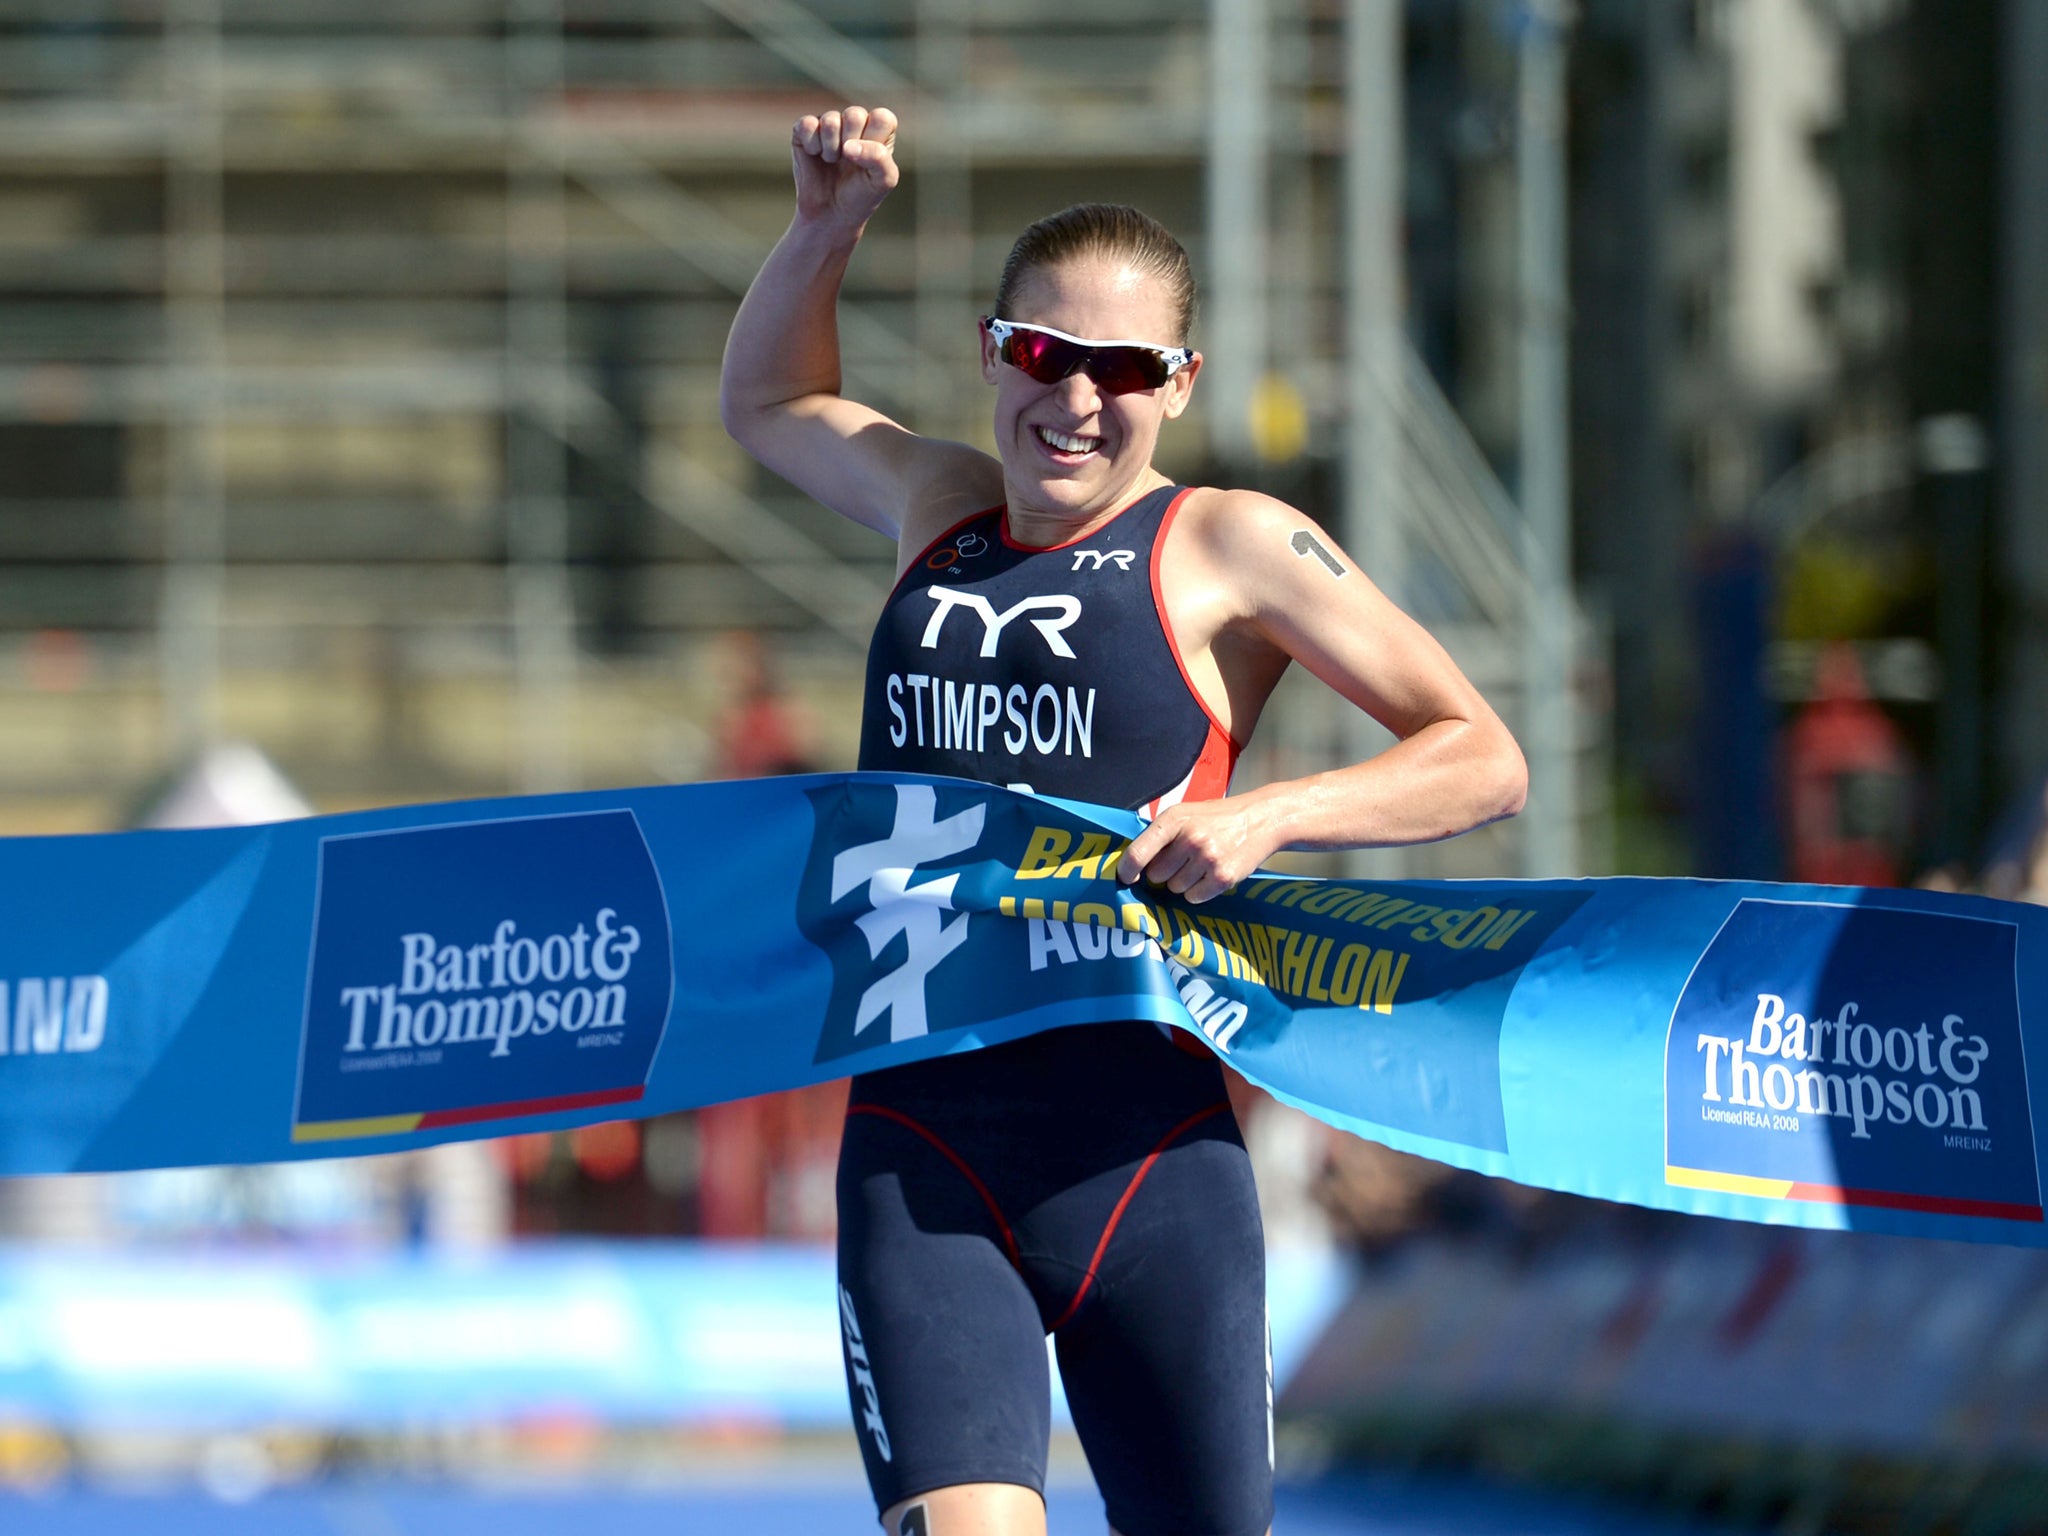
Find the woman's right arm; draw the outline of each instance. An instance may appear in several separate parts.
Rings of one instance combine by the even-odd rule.
[[[799,119],[791,132],[797,199],[796,216],[748,289],[728,338],[721,374],[721,419],[727,431],[757,460],[833,510],[895,538],[911,523],[913,534],[931,522],[933,493],[953,481],[963,516],[1000,476],[991,459],[963,445],[921,438],[875,410],[842,396],[836,310],[842,278],[867,221],[900,179],[893,151],[897,118],[887,109],[850,108]]]

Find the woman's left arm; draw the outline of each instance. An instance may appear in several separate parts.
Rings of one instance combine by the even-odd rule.
[[[1317,525],[1284,504],[1250,492],[1220,495],[1194,526],[1175,530],[1195,542],[1188,554],[1235,614],[1230,623],[1252,643],[1282,651],[1396,735],[1395,744],[1366,761],[1216,800],[1169,806],[1133,843],[1117,869],[1126,884],[1145,878],[1200,903],[1229,889],[1281,849],[1324,850],[1419,843],[1445,838],[1518,812],[1528,783],[1522,754],[1504,724],[1434,638],[1390,601]]]

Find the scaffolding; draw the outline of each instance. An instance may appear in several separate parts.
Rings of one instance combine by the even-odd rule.
[[[717,425],[717,359],[738,297],[788,216],[787,124],[828,101],[887,102],[903,116],[906,187],[879,215],[850,272],[842,319],[849,386],[921,431],[988,444],[972,327],[1015,230],[1051,208],[1093,196],[1138,201],[1184,234],[1209,289],[1214,367],[1161,467],[1183,476],[1261,468],[1249,417],[1274,374],[1306,410],[1305,460],[1334,459],[1346,434],[1345,7],[1318,0],[893,0],[0,0],[0,740],[0,803],[13,830],[105,827],[141,786],[224,736],[258,741],[322,807],[694,777],[711,767],[722,696],[715,637],[734,628],[772,631],[821,731],[820,766],[851,764],[864,643],[890,574],[890,550],[749,464]],[[1393,584],[1515,719],[1530,610],[1519,512],[1406,344],[1384,349],[1372,384],[1402,445],[1385,495],[1411,511],[1383,556]],[[1290,686],[1250,773],[1323,766],[1350,741],[1327,705]],[[1408,873],[1513,871],[1516,832],[1407,862]]]

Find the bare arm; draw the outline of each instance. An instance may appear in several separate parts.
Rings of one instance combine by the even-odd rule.
[[[1205,606],[1211,646],[1269,648],[1295,660],[1395,734],[1397,743],[1364,762],[1212,801],[1170,807],[1133,843],[1118,872],[1128,882],[1143,877],[1200,901],[1225,891],[1283,848],[1329,850],[1438,840],[1517,812],[1526,796],[1526,770],[1520,751],[1502,722],[1435,640],[1384,596],[1309,519],[1268,498],[1233,492],[1191,529],[1192,609],[1199,625]]]
[[[843,274],[868,220],[900,179],[893,152],[897,118],[886,109],[854,107],[799,119],[791,131],[797,198],[796,216],[752,283],[729,334],[721,375],[721,419],[727,431],[757,460],[827,506],[894,538],[931,520],[926,504],[950,485],[964,516],[988,487],[993,461],[965,446],[920,438],[876,410],[843,397],[836,312]]]

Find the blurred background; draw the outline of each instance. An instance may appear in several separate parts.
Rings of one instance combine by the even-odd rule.
[[[1652,874],[1936,885],[2048,900],[2048,3],[2038,0],[0,0],[0,834],[256,821],[399,802],[851,767],[863,652],[892,551],[751,465],[717,424],[716,366],[737,299],[789,215],[788,123],[848,100],[897,108],[906,176],[855,259],[841,315],[849,389],[923,432],[990,443],[973,333],[1011,239],[1032,218],[1087,198],[1138,202],[1183,236],[1203,282],[1203,387],[1161,449],[1169,474],[1268,489],[1320,519],[1445,642],[1520,734],[1534,774],[1525,816],[1450,844],[1353,860],[1377,876]],[[840,1086],[680,1115],[369,1160],[0,1183],[0,1528],[419,1531],[870,1528],[843,1401],[829,1271]],[[2048,1528],[2048,1265],[2027,1253],[1661,1218],[1460,1176],[1332,1133],[1246,1089],[1236,1097],[1267,1202],[1287,1532],[1767,1529],[1980,1532]],[[1375,730],[1293,677],[1259,728],[1240,786],[1371,751]],[[1057,1441],[1053,1530],[1100,1528],[1077,1447]]]

